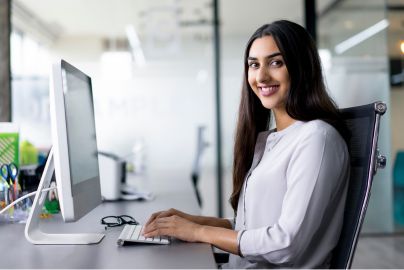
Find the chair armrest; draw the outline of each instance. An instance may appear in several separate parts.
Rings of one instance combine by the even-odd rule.
[[[220,265],[221,264],[228,263],[229,259],[229,253],[220,252],[218,253],[214,252],[214,258],[216,263]]]

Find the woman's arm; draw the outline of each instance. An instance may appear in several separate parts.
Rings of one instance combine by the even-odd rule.
[[[223,228],[207,226],[201,226],[200,231],[199,241],[202,242],[209,243],[221,249],[234,254],[239,255],[239,246],[237,237],[238,235],[238,231]]]
[[[238,232],[227,228],[215,226],[202,225],[177,215],[172,215],[170,216],[154,218],[152,221],[147,223],[144,229],[143,233],[145,237],[152,237],[160,235],[172,236],[179,239],[190,242],[202,242],[209,243],[223,250],[230,252],[234,254],[238,254],[238,243],[237,238]],[[206,222],[211,222],[220,225],[225,224],[226,226],[230,226],[229,221],[216,218],[203,218],[199,221]]]
[[[230,229],[232,229],[232,224],[227,219],[212,217],[210,217],[191,215],[183,212],[176,209],[171,208],[171,209],[164,211],[157,212],[151,215],[151,216],[147,222],[146,221],[145,227],[146,227],[152,222],[156,219],[159,218],[173,216],[178,216],[190,221],[196,223],[200,225],[204,225],[216,227],[220,227]]]
[[[214,217],[198,216],[192,216],[191,222],[192,221],[201,225],[205,225],[215,227],[219,227],[228,229],[232,229],[232,225],[228,219]]]

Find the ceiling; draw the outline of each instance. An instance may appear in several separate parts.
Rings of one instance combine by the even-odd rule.
[[[56,0],[13,0],[13,25],[19,25],[32,30],[39,29],[52,40],[62,37],[93,37],[105,39],[126,39],[125,29],[126,25],[132,25],[135,29],[140,38],[152,35],[163,41],[171,39],[173,34],[177,35],[198,37],[199,40],[212,40],[212,21],[213,13],[212,0]],[[384,0],[321,0],[317,0],[318,28],[318,36],[322,42],[328,42],[327,46],[332,46],[366,29],[385,17]],[[235,36],[247,37],[258,27],[264,23],[279,19],[287,19],[303,24],[304,0],[219,0],[219,6],[221,33],[224,37]],[[390,30],[401,36],[404,28],[402,11],[389,11]],[[388,0],[388,5],[404,6],[404,0]]]
[[[212,14],[212,0],[84,0],[14,0],[16,4],[46,24],[49,30],[59,34],[70,35],[94,35],[106,37],[113,37],[125,35],[124,27],[129,24],[133,24],[140,35],[151,28],[156,31],[166,30],[171,27],[179,26],[184,33],[206,29],[211,30]],[[259,26],[266,22],[281,18],[289,19],[303,24],[303,0],[285,0],[281,1],[273,0],[221,0],[219,8],[223,35],[242,35],[249,34]],[[333,0],[320,0],[318,10],[324,9]]]

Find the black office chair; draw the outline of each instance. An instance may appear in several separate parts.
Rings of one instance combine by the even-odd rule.
[[[380,119],[382,115],[386,112],[387,106],[381,102],[377,102],[366,105],[343,109],[341,111],[342,116],[350,132],[350,137],[347,143],[349,147],[351,168],[346,205],[345,209],[343,227],[339,241],[333,252],[331,264],[331,268],[338,269],[349,269],[352,263],[360,231],[363,223],[369,200],[373,178],[378,168],[384,168],[386,164],[386,158],[380,155],[377,148]]]
[[[357,243],[360,230],[363,223],[370,195],[373,178],[378,168],[384,168],[386,164],[386,158],[379,154],[377,147],[380,121],[381,116],[386,112],[387,106],[381,102],[376,102],[367,105],[359,106],[340,110],[342,116],[350,133],[347,144],[349,149],[351,168],[347,198],[345,209],[343,227],[339,241],[333,252],[330,268],[339,269],[347,269],[351,267]],[[228,254],[219,253],[215,254],[216,262],[220,265],[228,260]]]
[[[201,197],[198,185],[199,181],[200,173],[200,166],[201,158],[205,149],[209,146],[209,142],[208,144],[204,139],[204,132],[206,127],[204,126],[198,126],[197,129],[197,146],[195,154],[195,159],[193,163],[191,175],[192,182],[195,193],[198,203],[199,206],[202,207],[202,197]]]

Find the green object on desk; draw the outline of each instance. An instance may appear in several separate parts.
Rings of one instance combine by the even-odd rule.
[[[38,164],[38,149],[32,144],[28,141],[24,140],[23,142],[22,140],[20,147],[21,161],[21,165],[27,165]]]
[[[51,214],[56,214],[60,212],[60,208],[59,201],[56,199],[54,199],[50,201],[48,200],[45,201],[44,206],[47,212]]]

